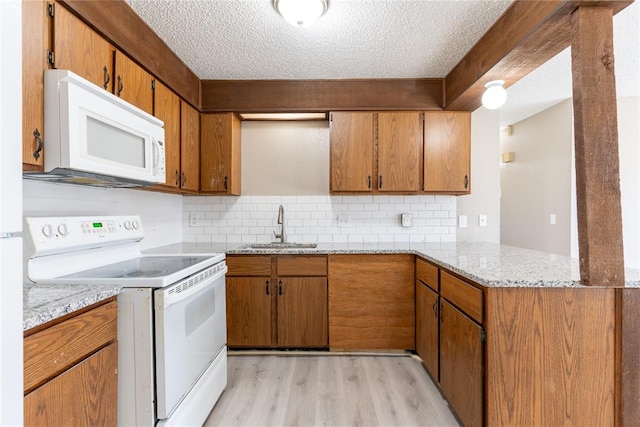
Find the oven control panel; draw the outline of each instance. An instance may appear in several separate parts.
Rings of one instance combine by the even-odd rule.
[[[128,216],[56,217],[25,217],[25,231],[32,249],[39,255],[71,251],[77,249],[107,245],[118,243],[139,241],[144,237],[144,233],[140,217],[136,215]]]

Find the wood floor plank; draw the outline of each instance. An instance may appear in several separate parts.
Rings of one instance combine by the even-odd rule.
[[[383,356],[323,355],[319,356],[261,355],[229,355],[229,378],[227,387],[205,423],[206,427],[223,426],[430,426],[454,427],[458,426],[445,401],[422,367],[419,360],[406,356]]]

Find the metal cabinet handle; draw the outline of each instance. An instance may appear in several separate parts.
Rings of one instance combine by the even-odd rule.
[[[104,82],[103,87],[105,90],[109,88],[108,87],[110,80],[110,76],[108,72],[108,68],[105,66],[103,67],[104,77]]]
[[[224,190],[228,190],[228,176],[225,176],[224,179]]]
[[[379,189],[382,189],[383,183],[383,179],[382,175],[379,175],[379,179],[378,186]]]
[[[279,295],[283,295],[283,283],[281,279],[278,283],[279,285],[278,289],[278,293]]]
[[[444,312],[443,308],[444,308],[442,303],[441,302],[439,306],[440,310],[440,322],[443,323],[444,317]]]
[[[38,144],[36,149],[33,154],[34,160],[38,160],[43,149],[43,141],[41,137],[41,135],[37,128],[33,131],[33,135],[36,139]]]
[[[464,188],[466,189],[468,188],[469,180],[468,175],[465,175],[464,180]]]
[[[267,280],[266,283],[266,295],[270,295],[270,290],[269,286],[270,284],[269,280]]]
[[[180,173],[176,168],[175,175],[175,182],[176,186],[180,186]]]
[[[432,307],[434,314],[437,320],[438,316],[438,301],[436,300],[433,305]]]
[[[371,189],[372,187],[372,179],[371,175],[368,175],[367,179],[368,185],[368,189]]]
[[[117,90],[116,94],[119,98],[122,92],[124,87],[121,76],[119,74],[117,77]]]
[[[181,174],[181,186],[184,186],[186,182],[186,177],[183,171]]]

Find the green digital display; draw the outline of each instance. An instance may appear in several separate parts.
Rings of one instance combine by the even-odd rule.
[[[95,223],[93,223],[93,227],[94,229],[97,228],[102,228],[103,226],[103,224],[99,222]]]

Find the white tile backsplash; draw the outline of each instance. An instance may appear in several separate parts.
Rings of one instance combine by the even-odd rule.
[[[278,208],[281,203],[285,209],[285,227],[289,241],[313,242],[456,242],[456,197],[423,195],[407,196],[328,196],[244,196],[234,197],[184,196],[183,201],[183,240],[191,242],[268,242],[273,240],[273,230],[279,230],[277,223]],[[400,213],[413,213],[415,224],[411,227],[401,227]],[[195,227],[188,225],[191,212],[200,212],[199,224]],[[338,225],[337,219],[338,213],[350,216],[350,225]]]
[[[182,241],[183,223],[182,225],[183,211],[182,196],[141,190],[125,189],[111,189],[53,183],[48,183],[23,179],[23,208],[25,216],[71,216],[94,215],[140,215],[146,235],[140,245],[143,249],[175,243]]]

